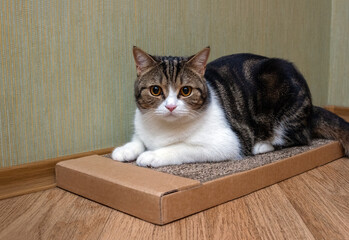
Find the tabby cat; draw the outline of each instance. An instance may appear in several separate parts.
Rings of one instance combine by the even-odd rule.
[[[210,51],[209,47],[190,57],[171,57],[151,56],[139,48],[134,47],[133,52],[137,73],[137,79],[134,86],[134,92],[137,108],[135,115],[135,132],[131,142],[115,149],[112,154],[112,159],[120,161],[129,161],[136,160],[138,165],[156,167],[167,165],[198,162],[213,162],[227,160],[238,160],[248,155],[254,155],[268,152],[285,147],[309,144],[312,138],[326,138],[339,140],[345,149],[345,154],[349,156],[349,123],[337,116],[319,107],[313,106],[309,89],[303,75],[289,62],[281,59],[271,58],[250,54],[236,54],[222,57],[208,64],[207,63]]]

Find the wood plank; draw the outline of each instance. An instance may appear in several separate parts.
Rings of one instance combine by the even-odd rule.
[[[0,200],[7,198],[21,195],[44,190],[55,187],[56,186],[55,175],[55,165],[59,162],[71,159],[73,159],[96,154],[98,155],[105,154],[111,152],[113,148],[108,148],[104,149],[98,150],[66,156],[53,159],[47,160],[1,169],[0,170]]]
[[[69,204],[69,208],[75,209],[69,218],[62,219],[56,223],[54,228],[46,235],[49,236],[45,239],[89,239],[93,240],[98,239],[101,234],[104,227],[110,215],[113,210],[105,206],[101,205],[97,203],[81,197],[77,197],[73,203]]]
[[[78,196],[56,188],[47,191],[30,194],[0,201],[0,239],[39,239],[40,236],[43,239],[97,239],[102,232],[103,228],[107,221],[110,214],[113,210],[107,207]]]
[[[258,231],[258,235],[263,239],[315,239],[307,227],[281,190],[277,184],[259,191],[253,193],[245,198],[247,206],[256,227]]]
[[[205,218],[204,212],[201,212],[185,218],[175,222],[168,224],[164,226],[155,226],[153,236],[157,239],[167,239],[171,240],[184,239],[210,239],[207,231],[208,227]]]
[[[279,185],[310,230],[316,239],[346,239],[349,235],[349,190],[348,177],[343,177],[343,173],[339,174],[330,166],[334,163],[330,163],[330,164],[311,171],[280,183]]]
[[[206,224],[204,213],[198,213],[175,222],[162,226],[155,225],[125,214],[118,211],[114,210],[111,214],[105,227],[99,239],[115,239],[115,236],[118,236],[118,239],[166,239],[170,240],[185,239],[209,239],[206,232],[207,227]]]
[[[61,223],[67,221],[75,211],[75,208],[70,205],[78,198],[77,196],[56,188],[54,188],[43,192],[29,208],[16,218],[6,223],[6,227],[0,233],[0,239],[49,239],[55,234],[51,234],[54,233],[58,234],[62,229]]]
[[[345,158],[347,157],[339,159],[338,160],[331,163],[332,164],[325,165],[328,167],[333,169],[337,174],[341,175],[342,178],[348,182],[349,182],[349,158]]]
[[[108,220],[101,234],[98,239],[108,240],[108,239],[112,240],[117,239],[136,239],[134,240],[141,239],[139,240],[148,239],[153,239],[153,232],[156,225],[149,223],[131,216],[120,212],[115,210],[113,210],[110,215]],[[154,238],[157,239],[162,239],[160,238]]]
[[[42,194],[42,192],[36,192],[38,193],[24,195],[22,196],[11,198],[0,201],[0,234],[9,224],[9,223],[13,222],[22,215],[25,214]]]
[[[207,227],[205,231],[207,231],[210,239],[256,239],[254,240],[262,239],[253,220],[251,213],[248,207],[248,203],[245,199],[253,197],[250,195],[234,200],[203,212],[204,219],[207,223],[206,225]]]

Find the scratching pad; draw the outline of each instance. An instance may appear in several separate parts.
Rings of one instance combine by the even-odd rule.
[[[310,146],[294,147],[246,158],[242,160],[207,163],[200,163],[177,165],[155,168],[138,167],[135,162],[123,163],[109,159],[110,155],[104,157],[96,155],[59,162],[56,166],[56,174],[57,186],[92,200],[153,223],[162,225],[209,208],[253,192],[327,163],[343,156],[343,150],[339,142],[324,140],[314,140]]]
[[[237,161],[209,162],[211,163],[193,163],[189,164],[173,165],[156,168],[151,168],[154,170],[178,176],[192,179],[197,180],[203,183],[212,180],[225,176],[236,173],[249,170],[258,167],[283,159],[302,153],[310,150],[335,141],[323,139],[314,139],[310,145],[304,146],[299,146],[287,148],[267,153],[254,156],[248,156],[241,160]],[[103,156],[111,159],[111,154],[107,154]],[[136,162],[130,162],[129,164],[136,165]]]

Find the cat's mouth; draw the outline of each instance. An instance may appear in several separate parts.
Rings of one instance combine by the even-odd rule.
[[[177,112],[173,111],[168,111],[163,114],[163,118],[166,120],[172,121],[177,120],[183,117],[182,115]]]
[[[194,116],[194,115],[187,112],[179,111],[166,111],[168,112],[164,112],[159,116],[164,120],[169,122],[180,121],[189,121],[196,118],[198,116]]]

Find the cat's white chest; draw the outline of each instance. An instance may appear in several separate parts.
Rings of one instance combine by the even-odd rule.
[[[194,134],[194,128],[193,124],[189,125],[191,126],[159,121],[148,121],[143,117],[137,108],[135,116],[135,132],[140,139],[141,139],[145,146],[149,150],[153,150],[157,149],[180,142],[182,142],[189,138],[191,134]]]
[[[223,111],[218,103],[217,99],[213,97],[212,102],[206,111],[199,117],[189,122],[180,124],[173,122],[149,121],[144,117],[142,115],[139,110],[136,111],[135,120],[135,132],[138,138],[140,138],[148,150],[155,150],[181,143],[190,146],[199,146],[206,149],[211,149],[212,154],[217,157],[211,159],[211,161],[219,161],[229,159],[239,159],[242,157],[240,143],[238,137],[231,129],[227,122]],[[200,153],[197,154],[200,158]],[[202,159],[198,159],[199,162]]]

